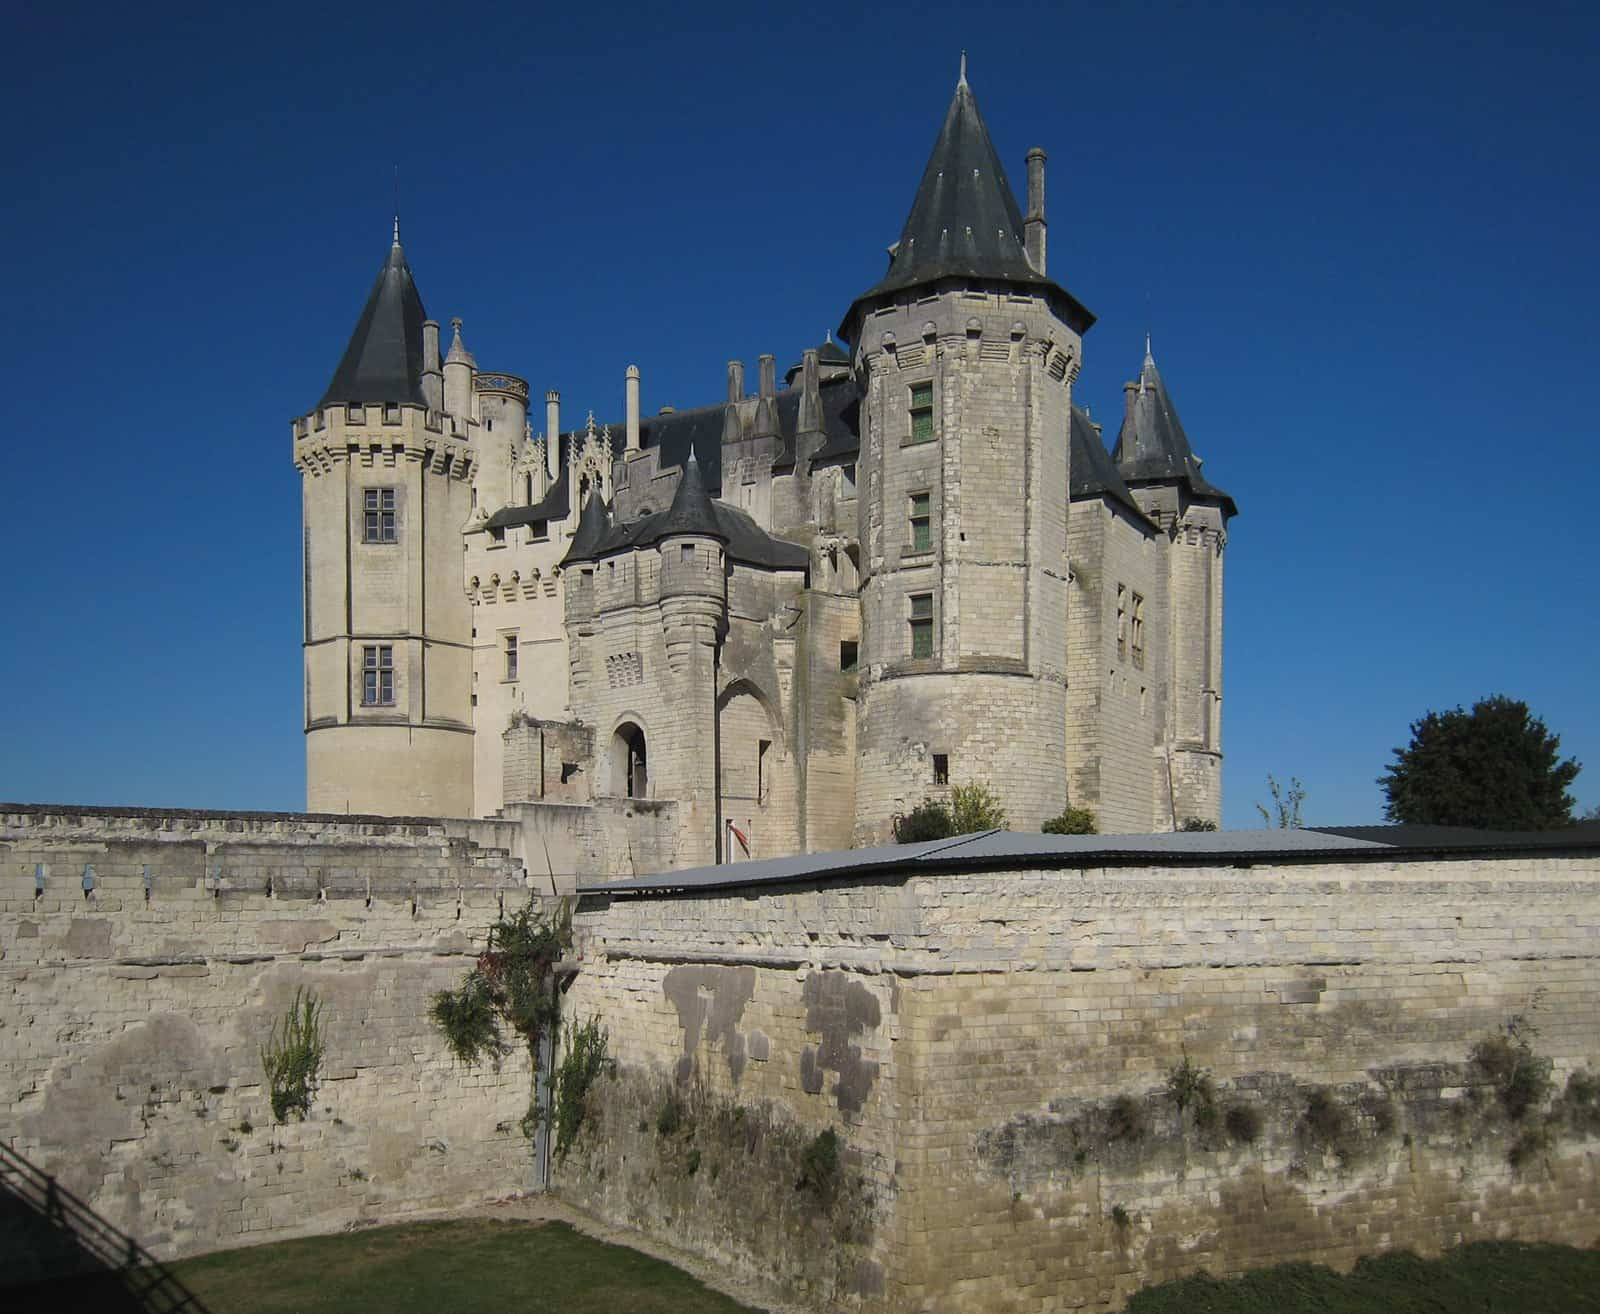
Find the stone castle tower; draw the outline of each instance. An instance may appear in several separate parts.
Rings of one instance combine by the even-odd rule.
[[[1221,563],[1233,502],[1205,478],[1150,354],[1126,392],[1126,413],[1114,452],[1072,394],[1092,316],[1046,268],[1045,152],[1028,152],[1026,213],[1017,203],[963,71],[884,277],[849,304],[839,335],[804,353],[779,384],[775,357],[761,356],[752,397],[740,361],[728,363],[724,401],[645,415],[638,367],[623,371],[623,422],[562,429],[559,392],[547,391],[542,433],[533,432],[524,379],[478,369],[457,322],[444,360],[397,239],[323,401],[294,425],[295,460],[305,480],[308,805],[315,810],[503,816],[521,819],[553,870],[624,873],[885,841],[896,817],[964,782],[985,783],[1001,797],[1014,829],[1034,829],[1069,804],[1095,810],[1102,830],[1163,830],[1220,815]]]

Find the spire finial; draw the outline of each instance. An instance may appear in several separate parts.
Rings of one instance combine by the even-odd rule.
[[[400,243],[399,204],[399,172],[397,161],[394,165],[394,208],[393,245],[398,247]]]
[[[963,48],[960,55],[960,69],[958,83],[958,89],[968,87],[966,68],[966,52]]]
[[[831,332],[831,328],[826,330],[825,331],[825,344],[832,344]]]
[[[399,217],[397,212],[394,217],[393,228],[393,245],[398,247],[401,243]]]
[[[1146,356],[1147,358],[1151,357],[1151,334],[1147,329],[1146,338]]]

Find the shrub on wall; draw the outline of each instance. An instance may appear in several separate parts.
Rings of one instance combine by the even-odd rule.
[[[1074,835],[1098,833],[1097,819],[1092,809],[1067,807],[1057,816],[1046,821],[1041,827],[1042,833]]]
[[[909,814],[896,818],[894,828],[896,841],[900,843],[916,843],[946,838],[956,833],[949,809],[942,803],[932,800],[927,800]]]
[[[1008,817],[997,795],[984,784],[954,785],[951,791],[951,814],[955,834],[966,834],[984,830],[1005,829]]]
[[[615,1072],[615,1061],[608,1056],[608,1033],[594,1017],[581,1025],[572,1022],[567,1028],[562,1061],[555,1073],[554,1083],[556,1098],[555,1123],[555,1150],[559,1156],[565,1157],[583,1124],[589,1091],[600,1076]]]

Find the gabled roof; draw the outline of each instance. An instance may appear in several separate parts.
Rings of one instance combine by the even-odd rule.
[[[1094,322],[1094,316],[1063,288],[1034,269],[1025,252],[1023,218],[964,72],[951,102],[884,279],[855,300],[840,329],[848,339],[860,305],[907,288],[947,279],[990,281],[1027,286],[1053,297],[1065,319],[1081,334]]]
[[[1083,498],[1106,497],[1118,503],[1141,521],[1147,520],[1118,471],[1088,413],[1074,404],[1071,411],[1070,430],[1070,498],[1075,501]]]
[[[406,403],[425,404],[421,388],[423,361],[423,324],[427,316],[399,241],[397,225],[389,256],[372,289],[342,359],[319,405]]]
[[[1229,517],[1237,513],[1232,497],[1206,480],[1201,471],[1201,462],[1194,454],[1148,346],[1136,388],[1130,396],[1113,457],[1123,479],[1130,483],[1172,481],[1183,481],[1194,496],[1218,500]]]

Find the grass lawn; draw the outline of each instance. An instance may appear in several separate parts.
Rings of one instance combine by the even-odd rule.
[[[755,1314],[750,1308],[711,1290],[681,1270],[627,1248],[596,1241],[563,1224],[464,1219],[387,1227],[216,1253],[170,1265],[169,1269],[210,1314],[470,1314],[515,1311],[519,1314]],[[97,1310],[166,1309],[166,1303],[135,1304],[108,1291],[103,1281],[88,1279],[27,1290],[16,1309]]]
[[[1435,1260],[1423,1260],[1405,1251],[1362,1259],[1347,1276],[1317,1265],[1289,1264],[1224,1281],[1201,1275],[1145,1289],[1128,1302],[1124,1314],[1417,1314],[1582,1314],[1600,1311],[1600,1250],[1580,1250],[1562,1246],[1493,1242],[1459,1246]]]

